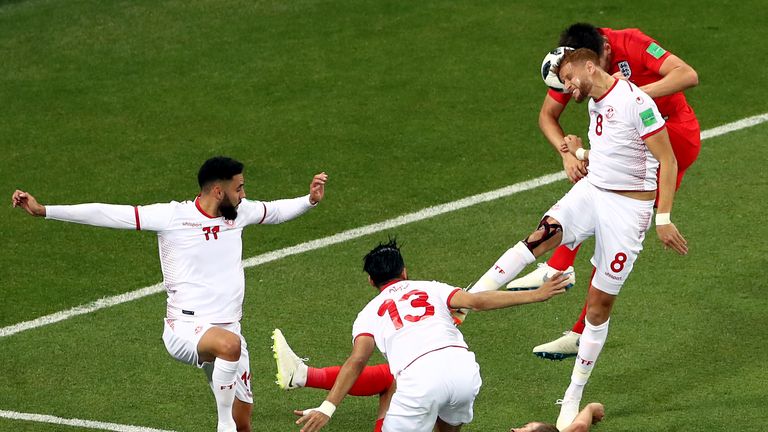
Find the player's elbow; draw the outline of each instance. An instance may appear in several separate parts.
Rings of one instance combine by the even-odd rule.
[[[699,78],[697,73],[694,69],[689,67],[689,71],[687,71],[688,88],[690,88],[698,86],[699,82]]]

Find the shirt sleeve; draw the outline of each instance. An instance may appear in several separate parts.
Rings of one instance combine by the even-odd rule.
[[[631,108],[630,121],[637,131],[643,140],[652,135],[662,130],[665,126],[665,121],[658,109],[654,101],[646,94],[635,88],[635,92],[641,93],[630,104]]]
[[[157,232],[166,230],[170,227],[177,207],[180,203],[175,202],[148,205],[136,207],[136,217],[137,229]]]
[[[571,94],[569,93],[563,93],[556,91],[552,89],[548,89],[547,95],[559,103],[566,106],[571,98]]]
[[[245,225],[256,224],[279,224],[293,219],[305,213],[309,210],[314,207],[309,201],[309,195],[305,195],[297,198],[271,201],[257,201],[243,200],[238,208],[238,212],[243,214]]]
[[[89,204],[66,205],[52,205],[46,206],[46,219],[56,220],[90,225],[94,226],[121,229],[139,229],[137,208],[129,205],[119,205],[95,203],[87,203]]]
[[[366,307],[358,315],[356,319],[353,324],[352,331],[352,344],[357,337],[362,335],[367,336],[374,337],[374,331],[373,324],[370,318],[366,312],[370,308]]]
[[[434,303],[436,304],[440,303],[446,305],[450,310],[450,301],[454,294],[461,289],[457,287],[446,284],[441,282],[433,281],[433,287],[431,291],[431,296],[437,296],[438,301]]]
[[[627,33],[626,45],[627,51],[637,58],[633,60],[642,64],[652,71],[658,74],[663,63],[672,54],[666,50],[654,39],[637,29],[633,29]]]

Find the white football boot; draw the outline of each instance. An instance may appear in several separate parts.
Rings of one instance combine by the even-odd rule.
[[[555,360],[562,360],[566,358],[577,356],[579,346],[580,334],[569,330],[563,333],[563,336],[553,341],[537,346],[533,348],[533,354],[544,359]]]
[[[579,408],[580,400],[576,399],[565,399],[563,400],[559,400],[555,403],[561,406],[560,412],[556,424],[557,429],[561,431],[573,423],[579,412]]]
[[[306,383],[306,379],[308,367],[303,363],[308,359],[302,359],[295,354],[287,343],[282,333],[279,329],[274,329],[272,336],[273,341],[272,348],[277,366],[276,383],[282,390],[289,390],[301,387]],[[297,381],[302,384],[297,384]]]
[[[506,289],[510,291],[520,291],[533,290],[538,288],[546,281],[559,271],[551,267],[545,263],[539,263],[536,269],[526,275],[512,281],[507,284]],[[576,281],[574,268],[570,266],[563,272],[568,278],[568,284],[565,289],[569,289],[573,287]]]

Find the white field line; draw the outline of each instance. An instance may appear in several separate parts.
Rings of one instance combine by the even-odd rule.
[[[252,257],[243,261],[244,268],[261,265],[293,255],[318,249],[440,215],[537,188],[565,178],[564,172],[557,172],[488,192],[475,195],[447,203],[426,208],[416,212],[403,215],[381,222],[352,229],[330,236],[306,242]],[[148,296],[165,290],[161,282],[157,284],[115,296],[103,298],[95,301],[31,320],[0,328],[0,338],[61,321],[74,317]],[[708,139],[757,125],[768,121],[768,112],[703,131],[700,136],[702,140]]]
[[[10,411],[0,410],[0,417],[10,419],[62,425],[119,432],[175,432],[173,431],[136,426],[86,420],[76,419],[69,419],[47,415],[24,413]]]

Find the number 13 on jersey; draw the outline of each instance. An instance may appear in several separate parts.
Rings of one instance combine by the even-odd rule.
[[[396,331],[403,327],[403,320],[410,322],[416,322],[434,315],[434,306],[428,302],[428,294],[420,290],[412,290],[404,294],[396,303],[393,299],[386,299],[381,305],[378,310],[378,315],[381,316],[388,312],[389,316],[393,323]],[[409,312],[423,312],[419,315],[413,315],[409,313],[401,318],[399,309],[404,309]],[[410,300],[410,303],[404,303]]]

